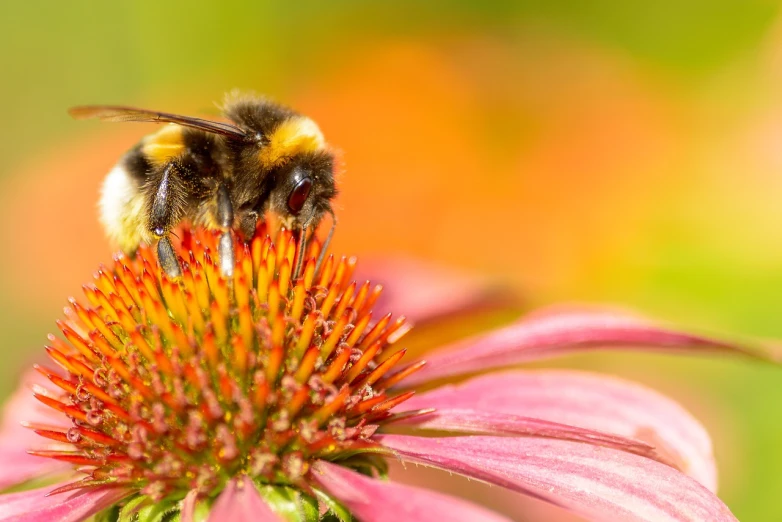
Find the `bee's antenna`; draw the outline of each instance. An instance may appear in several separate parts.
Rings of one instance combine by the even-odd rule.
[[[300,231],[298,251],[298,256],[294,273],[292,279],[294,281],[299,278],[303,264],[303,261],[305,256],[305,252],[307,245],[307,238],[308,226],[304,226],[299,229]]]
[[[322,245],[321,250],[316,265],[316,273],[319,269],[324,259],[335,230],[337,223],[337,219],[332,209],[329,209],[327,212],[331,215],[332,219],[332,225],[327,235],[325,240]]]

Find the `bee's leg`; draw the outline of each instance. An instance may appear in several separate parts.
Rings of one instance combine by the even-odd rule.
[[[181,191],[179,179],[175,178],[181,169],[176,163],[170,162],[164,167],[160,180],[155,188],[151,206],[149,210],[149,230],[155,237],[160,238],[166,236],[171,227],[175,225],[175,218],[179,213],[175,207],[179,198],[177,193]]]
[[[220,268],[222,275],[226,277],[232,277],[233,275],[235,261],[234,244],[232,233],[232,227],[234,219],[234,213],[228,190],[224,183],[219,183],[217,195],[217,221],[222,231],[219,241],[218,248]]]
[[[149,229],[153,236],[159,239],[157,247],[158,261],[165,272],[171,279],[176,279],[182,276],[182,271],[176,254],[168,236],[169,231],[175,223],[178,212],[175,207],[177,199],[175,195],[177,184],[176,173],[180,171],[179,165],[174,162],[170,162],[165,167],[156,188],[149,211]]]
[[[175,252],[167,235],[158,240],[157,250],[158,260],[161,266],[170,279],[179,279],[182,275],[181,268]]]
[[[332,225],[327,235],[325,240],[322,245],[320,254],[316,263],[316,271],[319,270],[325,257],[337,225],[337,220],[336,216],[330,208],[327,212],[329,213],[332,219]]]
[[[238,218],[238,228],[245,242],[248,243],[252,241],[256,233],[259,220],[259,212],[252,210],[250,211],[240,212]]]
[[[303,266],[303,262],[306,254],[307,242],[307,234],[310,228],[306,225],[304,225],[299,228],[298,255],[295,268],[292,279],[295,281],[299,278]]]

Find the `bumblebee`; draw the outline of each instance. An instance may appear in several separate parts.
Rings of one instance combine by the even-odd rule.
[[[108,235],[129,255],[133,255],[141,242],[156,243],[160,266],[172,279],[181,276],[181,268],[169,238],[172,228],[183,221],[221,231],[219,245],[220,269],[225,276],[232,275],[234,258],[232,234],[239,233],[246,241],[252,237],[260,220],[268,213],[275,215],[283,226],[299,231],[299,253],[305,248],[308,231],[313,231],[326,213],[332,216],[332,226],[324,245],[324,252],[336,225],[331,203],[337,192],[334,179],[334,157],[315,121],[262,97],[234,94],[228,96],[222,110],[229,123],[121,106],[84,106],[71,108],[69,112],[76,119],[98,118],[105,121],[165,123],[161,129],[145,138],[122,157],[105,178],[99,203],[100,217]],[[299,254],[299,264],[293,273],[298,274],[303,255]]]

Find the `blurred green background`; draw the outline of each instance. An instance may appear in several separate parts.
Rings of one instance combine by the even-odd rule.
[[[213,114],[223,92],[236,87],[266,93],[313,116],[343,155],[337,248],[355,253],[411,255],[488,275],[522,295],[529,306],[572,300],[617,302],[690,328],[735,337],[782,338],[782,94],[782,20],[778,2],[755,0],[625,2],[621,0],[501,2],[477,1],[342,2],[128,2],[5,2],[0,8],[0,91],[5,121],[0,126],[0,324],[5,362],[0,369],[0,393],[9,392],[22,368],[37,356],[64,303],[111,253],[97,224],[95,205],[100,180],[120,154],[151,128],[70,121],[64,110],[73,104],[121,103],[177,112]],[[557,363],[619,374],[653,386],[676,398],[703,420],[713,436],[722,475],[721,495],[741,521],[782,520],[781,488],[782,369],[747,361],[664,357],[642,354],[595,354]]]

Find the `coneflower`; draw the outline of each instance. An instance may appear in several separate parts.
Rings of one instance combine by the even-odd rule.
[[[413,396],[416,385],[582,348],[639,346],[644,348],[741,350],[739,346],[661,328],[641,319],[611,312],[574,310],[538,314],[499,330],[432,353],[426,360],[406,361],[397,341],[410,328],[404,317],[372,315],[382,287],[354,281],[355,258],[328,257],[317,270],[318,245],[298,254],[293,236],[284,230],[272,239],[262,230],[246,247],[238,243],[234,276],[226,280],[215,263],[215,236],[205,231],[184,229],[179,249],[184,275],[176,281],[161,273],[150,250],[143,247],[135,259],[117,257],[111,267],[101,267],[79,301],[72,299],[46,350],[52,362],[38,366],[32,389],[23,389],[11,400],[0,436],[0,487],[48,475],[56,484],[0,496],[0,520],[39,521],[121,520],[156,521],[218,521],[417,520],[494,521],[506,518],[466,501],[387,480],[387,462],[398,459],[437,467],[540,498],[593,520],[735,520],[726,506],[715,496],[716,474],[709,438],[699,423],[673,401],[632,383],[578,372],[518,371],[487,375]],[[301,278],[291,278],[297,255],[304,255]]]

